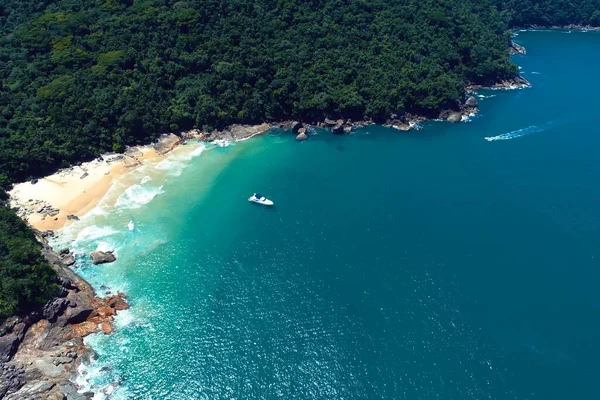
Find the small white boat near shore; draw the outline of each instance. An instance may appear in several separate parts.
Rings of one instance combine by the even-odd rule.
[[[128,228],[131,232],[132,231],[136,228],[135,227],[134,223],[131,219],[128,224]]]
[[[271,206],[275,204],[270,200],[263,196],[258,193],[256,193],[247,200],[251,202],[267,206]]]

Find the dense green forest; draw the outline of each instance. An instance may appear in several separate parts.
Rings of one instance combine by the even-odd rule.
[[[33,233],[26,224],[10,210],[0,204],[0,323],[5,317],[15,313],[24,312],[47,301],[58,289],[55,272],[40,253],[40,245],[36,240]]]
[[[512,27],[517,27],[524,28],[532,26],[563,26],[572,24],[586,26],[584,25],[600,26],[600,0],[494,0],[495,3],[499,10],[505,10],[510,13],[511,18],[510,23]]]
[[[385,116],[400,108],[431,115],[443,108],[455,107],[467,82],[485,83],[516,75],[516,67],[508,60],[508,16],[485,1],[455,0],[319,0],[305,1],[187,0],[69,0],[40,2],[36,0],[0,0],[0,111],[0,164],[5,180],[23,180],[111,150],[121,151],[125,145],[146,142],[163,131],[176,131],[197,127],[209,130],[237,122],[251,123],[295,118],[311,121],[322,120],[325,115],[359,118]]]

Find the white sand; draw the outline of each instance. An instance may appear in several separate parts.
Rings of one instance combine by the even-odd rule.
[[[147,160],[161,158],[179,143],[179,139],[174,135],[169,135],[162,138],[160,142],[155,145],[131,148],[123,155],[111,154],[103,156],[103,160],[96,160],[77,166],[65,169],[39,180],[34,184],[26,182],[15,185],[9,193],[11,197],[11,206],[19,209],[18,213],[35,228],[41,230],[56,230],[64,226],[68,222],[67,215],[73,215],[80,217],[97,205],[102,198],[109,190],[115,179],[131,171]],[[53,216],[37,212],[44,206],[60,210],[58,214]]]

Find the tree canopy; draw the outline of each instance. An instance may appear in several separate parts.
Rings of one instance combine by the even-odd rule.
[[[40,246],[30,228],[15,214],[4,206],[0,204],[0,322],[6,317],[16,313],[26,312],[37,305],[45,303],[57,291],[56,274],[40,252]]]
[[[509,13],[511,27],[517,27],[524,28],[532,26],[542,26],[546,27],[571,25],[571,24],[584,26],[588,25],[595,26],[600,26],[600,0],[494,0],[494,1],[499,10],[505,10]]]

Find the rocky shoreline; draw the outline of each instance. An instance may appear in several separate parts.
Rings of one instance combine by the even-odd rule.
[[[320,122],[291,121],[272,122],[254,126],[248,125],[233,125],[222,131],[205,132],[198,130],[187,131],[180,134],[182,143],[190,139],[194,139],[209,142],[229,141],[228,142],[242,141],[275,128],[287,130],[294,134],[297,141],[307,140],[311,135],[315,133],[315,129],[327,129],[337,135],[351,134],[356,130],[369,125],[380,124],[385,127],[403,131],[417,130],[421,128],[420,123],[433,118],[429,116],[413,114],[399,110],[384,120],[376,120],[366,117],[361,120],[357,120],[338,118],[337,119],[326,117]],[[458,103],[456,108],[443,110],[439,113],[436,119],[456,123],[463,121],[479,112],[477,99],[472,92],[477,89],[503,89],[520,88],[530,86],[529,82],[519,75],[513,79],[501,82],[489,87],[470,85],[465,88],[466,98],[464,102]]]
[[[587,31],[600,31],[600,27],[596,26],[574,24],[564,25],[565,26],[555,25],[550,27],[546,26],[532,25],[527,27],[514,29],[514,31],[538,29],[543,30],[564,30]]]
[[[59,295],[39,309],[23,316],[10,317],[0,325],[0,398],[9,400],[58,399],[79,400],[92,398],[94,394],[90,392],[78,393],[79,387],[74,383],[80,363],[88,362],[94,355],[93,350],[83,343],[83,337],[96,332],[112,333],[112,322],[116,313],[129,307],[123,294],[119,293],[108,297],[101,298],[97,297],[92,287],[68,267],[65,262],[70,256],[69,251],[54,252],[45,238],[49,233],[35,233],[42,246],[42,253],[57,273],[61,289]]]

